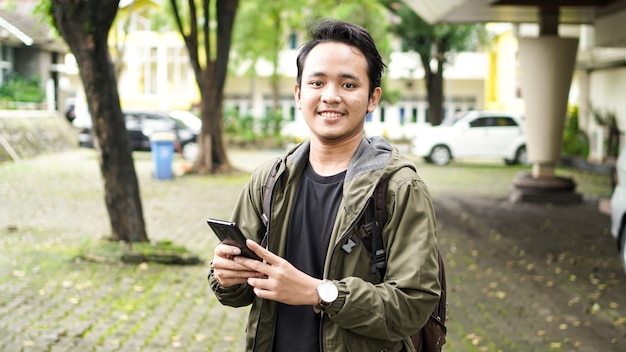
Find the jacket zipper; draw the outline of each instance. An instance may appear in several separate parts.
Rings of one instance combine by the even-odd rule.
[[[364,208],[362,208],[356,219],[346,231],[339,237],[339,241],[334,245],[330,253],[331,257],[328,266],[328,270],[329,271],[325,270],[323,279],[329,279],[329,273],[332,267],[332,263],[336,250],[348,239],[348,235],[354,231],[361,218],[365,215],[365,213],[373,200],[373,195],[369,197]],[[319,334],[320,352],[324,352],[324,330],[323,325],[324,319],[326,314],[322,310],[320,320]]]

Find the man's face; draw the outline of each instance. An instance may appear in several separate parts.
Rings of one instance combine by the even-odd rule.
[[[339,42],[328,42],[319,44],[310,51],[303,65],[301,87],[295,86],[295,95],[297,106],[301,110],[305,120],[311,131],[311,138],[327,143],[340,142],[362,134],[365,115],[374,110],[380,98],[381,90],[378,86],[370,97],[369,92],[370,81],[367,72],[368,67],[365,57],[357,48]]]

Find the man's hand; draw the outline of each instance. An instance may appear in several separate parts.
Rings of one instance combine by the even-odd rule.
[[[258,297],[272,300],[292,305],[318,305],[319,299],[316,288],[323,281],[312,277],[297,269],[286,260],[265,249],[254,241],[248,240],[246,244],[252,250],[266,262],[262,262],[240,256],[235,256],[233,261],[237,264],[247,268],[246,273],[259,273],[262,275],[249,275],[247,279],[247,283],[254,288],[254,292]]]
[[[245,283],[250,278],[261,277],[264,275],[251,269],[250,268],[234,261],[233,258],[235,258],[241,254],[241,250],[234,246],[223,244],[219,244],[215,249],[212,264],[214,275],[219,284],[225,287],[230,287],[239,284]]]

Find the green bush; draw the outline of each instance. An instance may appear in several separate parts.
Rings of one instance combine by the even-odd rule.
[[[585,158],[588,157],[590,148],[589,139],[585,132],[579,129],[578,114],[578,106],[573,106],[569,109],[565,124],[563,135],[563,141],[562,150],[564,155],[577,156]]]
[[[289,137],[283,137],[280,133],[283,121],[281,112],[268,112],[267,115],[260,119],[248,114],[240,114],[238,109],[225,109],[224,118],[224,129],[231,142],[239,146],[252,145],[256,145],[262,147],[280,147],[289,140]]]
[[[0,100],[6,102],[42,103],[46,97],[45,90],[41,87],[40,77],[36,77],[28,78],[15,74],[8,77],[0,88]]]

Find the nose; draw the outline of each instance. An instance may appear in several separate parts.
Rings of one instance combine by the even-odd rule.
[[[336,104],[340,102],[341,102],[341,98],[339,93],[338,93],[337,89],[330,85],[328,85],[322,94],[321,98],[324,103],[332,104]]]

